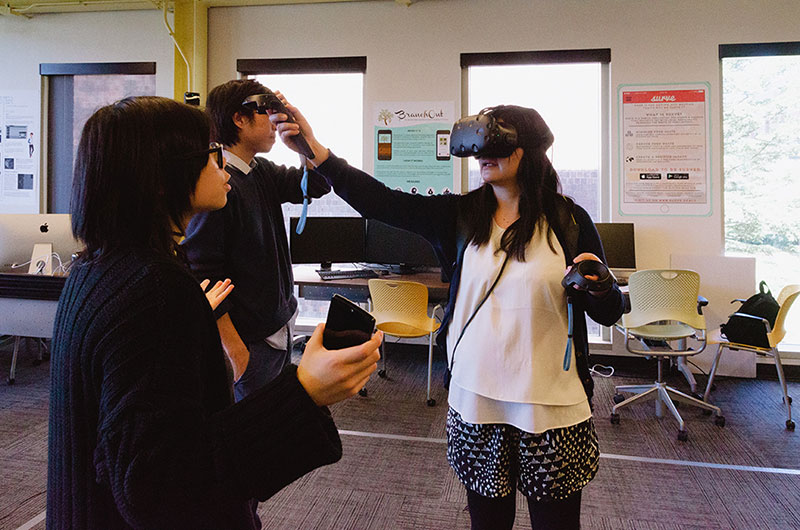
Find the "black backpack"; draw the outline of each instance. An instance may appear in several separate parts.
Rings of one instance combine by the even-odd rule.
[[[774,325],[779,309],[779,305],[768,288],[766,282],[761,281],[759,285],[759,292],[744,301],[738,311],[729,317],[728,321],[721,325],[721,330],[729,342],[731,342],[765,348],[770,348],[762,319],[766,319],[770,325],[770,330]],[[751,318],[741,315],[748,315],[759,318]]]

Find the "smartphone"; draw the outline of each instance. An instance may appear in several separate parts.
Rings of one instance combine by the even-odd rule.
[[[375,330],[375,319],[370,313],[348,299],[338,294],[334,294],[330,303],[323,335],[323,345],[326,349],[333,350],[345,348],[361,344],[369,340]]]
[[[378,130],[377,136],[378,150],[378,160],[391,160],[392,156],[392,130]]]
[[[436,133],[436,159],[438,160],[445,161],[450,159],[450,130],[438,130]]]

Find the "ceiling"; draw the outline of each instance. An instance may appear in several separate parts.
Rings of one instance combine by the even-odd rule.
[[[138,0],[6,0],[0,7],[0,16],[16,15],[31,18],[38,14],[96,11],[111,11],[163,9],[164,1]],[[188,2],[194,1],[210,7],[228,7],[252,5],[309,4],[322,3],[378,1],[390,1],[407,6],[420,0],[178,0]],[[171,10],[175,0],[166,0],[168,9]]]

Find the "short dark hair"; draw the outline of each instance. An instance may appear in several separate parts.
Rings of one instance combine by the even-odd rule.
[[[173,227],[181,227],[191,209],[191,198],[202,170],[208,162],[208,156],[185,156],[206,149],[210,138],[210,123],[206,114],[199,109],[167,98],[146,96],[127,98],[99,109],[87,121],[83,129],[76,157],[71,203],[73,234],[86,245],[86,253],[90,256],[118,248],[133,246],[148,248],[171,254],[174,248]]]
[[[267,93],[268,89],[258,81],[251,79],[240,79],[227,82],[212,89],[207,98],[206,109],[212,119],[213,135],[215,140],[229,147],[239,142],[239,129],[233,121],[234,115],[238,112],[247,119],[252,119],[254,113],[252,109],[242,106],[243,102],[248,96]]]

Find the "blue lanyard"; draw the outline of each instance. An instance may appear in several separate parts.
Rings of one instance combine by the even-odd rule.
[[[307,166],[304,165],[303,174],[301,181],[301,188],[303,196],[303,202],[302,211],[296,227],[296,232],[298,235],[302,233],[305,227],[308,210],[309,201],[308,190],[308,171]]]
[[[565,352],[563,363],[563,370],[568,371],[571,364],[572,350],[573,328],[573,305],[571,297],[568,297],[568,339]]]

